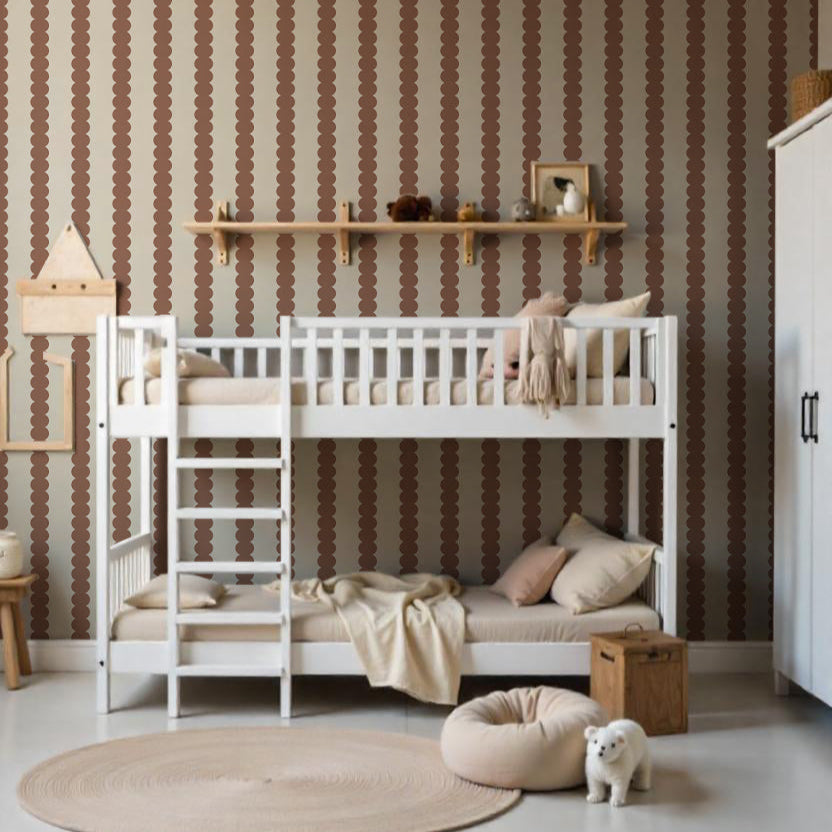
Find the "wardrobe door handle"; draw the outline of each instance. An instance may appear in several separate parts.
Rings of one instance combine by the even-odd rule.
[[[809,437],[817,444],[819,440],[818,431],[818,420],[819,394],[816,390],[809,398],[810,404],[810,433]]]
[[[809,397],[809,393],[804,393],[801,397],[801,437],[805,444],[810,439],[806,432],[806,404]]]

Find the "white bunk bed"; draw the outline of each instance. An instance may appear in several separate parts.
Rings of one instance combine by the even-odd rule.
[[[575,329],[577,353],[573,400],[545,418],[535,406],[514,404],[514,383],[496,372],[493,381],[477,378],[483,350],[493,348],[496,367],[503,367],[505,333],[522,325],[516,318],[281,318],[278,338],[179,338],[176,317],[100,317],[97,332],[97,642],[99,712],[109,713],[111,673],[167,674],[169,715],[180,713],[180,679],[184,676],[272,676],[281,679],[281,716],[290,716],[292,675],[361,675],[362,668],[348,640],[292,640],[290,581],[282,581],[279,608],[230,611],[178,611],[178,576],[189,573],[288,575],[292,519],[290,505],[265,508],[192,507],[180,505],[179,475],[193,469],[269,468],[280,471],[282,495],[291,493],[291,440],[340,437],[577,438],[619,438],[628,440],[627,535],[639,538],[639,448],[641,440],[655,438],[663,441],[663,542],[638,596],[657,613],[664,631],[676,632],[676,480],[677,320],[673,317],[633,319],[563,319],[564,328]],[[175,600],[166,613],[165,638],[112,638],[125,599],[147,581],[151,573],[152,439],[168,440],[168,597]],[[178,522],[197,519],[271,519],[281,524],[281,558],[276,561],[195,563],[181,558]],[[589,672],[589,643],[583,636],[579,641],[478,641],[464,644],[463,673],[478,675],[581,675]],[[139,533],[115,544],[110,542],[111,440],[122,437],[139,440]],[[179,440],[198,437],[280,439],[281,456],[247,459],[180,457]],[[196,349],[224,362],[233,377],[225,379],[179,379],[177,348]],[[239,640],[181,640],[180,627],[240,627]],[[593,330],[602,330],[603,378],[587,378],[587,336]],[[628,375],[614,376],[613,337],[624,330],[629,344]],[[143,364],[150,348],[161,348],[161,376],[148,380]],[[272,639],[245,640],[246,628],[271,627]]]

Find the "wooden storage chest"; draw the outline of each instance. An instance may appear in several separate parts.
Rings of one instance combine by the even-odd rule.
[[[606,709],[611,719],[630,718],[640,723],[649,736],[687,732],[688,688],[687,645],[685,641],[658,631],[646,631],[631,629],[627,631],[591,635],[591,697]]]

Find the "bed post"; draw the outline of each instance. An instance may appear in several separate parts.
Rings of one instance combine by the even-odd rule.
[[[281,562],[281,592],[280,607],[284,617],[281,626],[281,643],[282,665],[280,681],[280,709],[282,718],[287,719],[292,715],[291,618],[291,526],[292,522],[291,473],[292,453],[291,449],[292,389],[291,347],[292,343],[292,317],[281,315],[280,322],[281,346],[280,350],[281,420],[280,454],[282,461],[280,476],[280,499],[283,515],[280,522]]]
[[[660,319],[660,325],[663,329],[662,346],[662,370],[665,380],[665,417],[663,451],[663,545],[664,561],[662,567],[663,629],[674,636],[677,632],[677,435],[677,374],[678,370],[677,355],[677,319],[673,315]]]
[[[179,526],[177,512],[179,505],[179,481],[177,463],[179,452],[178,425],[178,363],[177,359],[178,339],[177,319],[171,315],[162,319],[162,333],[166,343],[162,353],[162,371],[163,387],[161,393],[167,419],[166,431],[168,444],[167,463],[167,488],[168,492],[167,515],[168,553],[167,563],[168,573],[167,583],[169,600],[167,614],[168,666],[168,718],[178,718],[180,714],[180,692],[178,627],[176,620],[179,613],[178,570],[179,554]]]
[[[96,331],[96,598],[96,644],[97,712],[106,715],[110,710],[109,630],[110,622],[109,599],[109,547],[110,449],[109,422],[108,371],[110,361],[108,332],[110,320],[106,315],[97,316]]]

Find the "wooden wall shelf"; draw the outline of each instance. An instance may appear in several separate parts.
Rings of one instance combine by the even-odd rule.
[[[207,222],[187,221],[183,227],[194,234],[210,234],[214,238],[218,264],[228,264],[228,253],[233,237],[240,234],[298,234],[305,233],[338,235],[339,261],[343,266],[351,263],[351,234],[459,234],[462,240],[462,261],[464,265],[474,265],[474,239],[477,234],[580,234],[583,239],[583,260],[586,265],[595,265],[598,241],[602,233],[620,233],[628,227],[626,222],[608,222],[595,220],[594,206],[590,206],[590,221],[529,221],[525,222],[495,221],[447,222],[441,221],[412,223],[384,221],[364,222],[351,219],[351,204],[343,201],[340,206],[341,219],[329,222],[309,221],[280,222],[272,221],[238,222],[230,219],[227,201],[216,204],[214,220]]]

